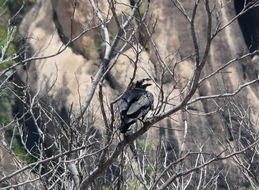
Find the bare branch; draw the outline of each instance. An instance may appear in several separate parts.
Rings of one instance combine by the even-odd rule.
[[[0,178],[0,183],[1,183],[7,180],[20,173],[37,165],[51,161],[64,156],[72,153],[75,152],[82,150],[86,148],[88,148],[94,145],[94,143],[86,146],[84,146],[80,147],[73,150],[66,151],[57,155],[52,156],[52,157],[41,160],[33,163],[29,164],[26,166],[6,176],[1,179]]]
[[[239,154],[241,154],[247,150],[255,146],[259,143],[259,140],[256,141],[247,147],[241,150],[227,155],[222,157],[220,157],[221,153],[219,155],[212,159],[208,161],[203,164],[202,164],[190,169],[183,172],[181,172],[170,177],[163,185],[158,188],[158,190],[162,190],[164,189],[177,178],[188,174],[192,172],[196,171],[214,162],[224,160],[235,156]]]
[[[259,81],[259,78],[256,79],[241,85],[234,91],[230,93],[226,93],[214,95],[208,96],[202,96],[189,101],[186,105],[189,105],[194,103],[198,101],[210,99],[225,98],[234,96],[239,93],[242,89],[253,84],[254,84]]]

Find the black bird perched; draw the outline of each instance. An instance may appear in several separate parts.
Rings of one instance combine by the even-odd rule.
[[[118,110],[120,114],[121,122],[122,123],[119,129],[120,129],[121,133],[126,133],[131,125],[135,123],[138,119],[144,119],[145,115],[152,109],[153,109],[153,105],[154,99],[153,94],[146,90],[147,87],[151,85],[150,83],[145,83],[150,80],[149,78],[145,78],[136,82],[128,92],[124,94],[118,102],[117,104],[118,106]]]

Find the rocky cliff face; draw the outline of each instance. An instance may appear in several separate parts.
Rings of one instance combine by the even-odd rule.
[[[38,93],[42,96],[48,95],[52,103],[60,110],[65,109],[67,113],[72,104],[74,111],[80,110],[80,102],[83,102],[93,75],[97,70],[100,60],[103,56],[102,48],[103,46],[102,35],[98,27],[90,31],[84,31],[90,27],[94,27],[98,23],[93,17],[94,13],[88,1],[81,1],[74,5],[68,0],[47,1],[39,0],[31,10],[24,18],[19,30],[23,36],[28,37],[27,42],[31,49],[31,54],[40,57],[48,57],[28,62],[19,72],[22,80],[27,82],[34,93]],[[229,112],[235,113],[239,111],[235,105],[240,105],[244,110],[249,109],[251,120],[255,122],[258,116],[259,104],[259,87],[257,83],[244,89],[236,96],[230,99],[223,99],[207,100],[194,104],[170,118],[160,121],[159,128],[152,128],[149,132],[151,136],[163,138],[168,150],[171,149],[177,155],[185,151],[196,151],[202,145],[204,150],[216,153],[223,150],[229,139],[238,137],[238,132],[242,128],[240,124],[241,120],[238,114],[231,116]],[[154,42],[148,41],[139,59],[139,68],[135,78],[142,78],[146,76],[151,76],[159,83],[163,80],[165,88],[165,94],[169,94],[173,88],[174,90],[171,97],[182,93],[182,89],[186,86],[194,67],[194,60],[191,56],[194,52],[190,29],[186,19],[170,1],[153,1],[151,8],[151,23],[157,22],[153,36]],[[207,76],[225,63],[249,52],[237,19],[231,25],[220,32],[215,38],[211,47],[207,63],[202,76]],[[240,85],[257,77],[256,65],[251,60],[251,56],[233,63],[221,72],[205,81],[194,96],[206,96],[234,91]],[[116,64],[109,74],[105,83],[105,97],[108,103],[115,99],[126,87],[134,70],[133,64],[129,62],[128,56],[134,59],[135,53],[129,48],[118,60]],[[213,29],[215,32],[219,20],[222,27],[236,15],[234,2],[222,1],[212,1],[210,6],[221,11],[213,15]],[[203,55],[206,43],[207,27],[207,18],[203,7],[199,6],[197,10],[197,16],[195,20],[195,25],[201,55]],[[98,96],[94,96],[92,106],[93,112],[97,112],[97,118],[94,126],[101,130],[103,129],[103,123],[99,107]],[[186,9],[189,16],[192,12],[193,2],[183,1],[183,5]],[[232,163],[223,163],[231,170],[230,178],[234,181],[236,177]],[[108,5],[104,3],[99,5],[104,15],[108,15]],[[164,61],[172,69],[176,71],[174,76],[164,69]],[[66,48],[65,47],[69,40],[81,34],[85,33]],[[151,91],[156,97],[158,102],[159,88],[152,87]],[[149,39],[145,31],[138,31],[141,38]],[[114,19],[107,24],[110,30],[114,30]],[[182,97],[172,98],[171,104],[176,104]],[[256,38],[257,46],[253,45],[253,50],[258,48],[258,38]],[[253,21],[258,24],[258,14]],[[122,4],[121,10],[128,11]],[[160,52],[160,59],[157,55],[156,51]],[[229,126],[233,127],[229,133],[228,126]],[[166,74],[161,78],[162,71]],[[204,113],[215,113],[209,115]],[[172,130],[172,128],[181,130]]]

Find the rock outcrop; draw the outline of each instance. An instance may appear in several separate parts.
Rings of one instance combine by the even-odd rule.
[[[80,102],[83,102],[92,77],[97,70],[102,55],[102,37],[98,28],[88,31],[80,38],[67,46],[67,42],[81,33],[88,27],[95,27],[98,22],[93,19],[94,11],[90,8],[89,1],[81,1],[73,6],[68,0],[46,1],[42,0],[37,2],[30,12],[25,16],[20,27],[20,33],[28,38],[27,43],[31,46],[32,55],[45,58],[36,59],[27,63],[26,67],[21,68],[19,72],[22,79],[28,83],[34,93],[38,93],[42,96],[48,95],[60,111],[63,107],[68,111],[72,103],[75,111],[80,110]],[[235,105],[240,105],[244,110],[250,109],[250,120],[255,121],[258,116],[259,104],[259,88],[258,83],[245,88],[233,98],[227,99],[206,100],[194,104],[173,116],[160,122],[160,128],[152,128],[148,134],[155,137],[162,135],[168,149],[175,153],[172,158],[190,150],[195,152],[203,145],[203,150],[216,154],[223,150],[229,139],[238,137],[238,131],[242,129],[238,115],[233,116],[234,128],[228,129],[230,116],[228,111],[237,112]],[[156,80],[158,84],[163,80],[165,88],[165,95],[171,93],[171,106],[180,101],[182,90],[187,84],[194,68],[194,51],[189,23],[179,10],[173,6],[171,1],[153,1],[150,9],[152,16],[151,23],[156,21],[156,27],[153,35],[154,43],[149,42],[145,45],[145,49],[140,55],[136,78],[141,78],[145,76],[150,76]],[[237,20],[230,25],[220,32],[214,39],[212,43],[207,63],[202,74],[205,77],[226,63],[249,52]],[[249,56],[245,59],[239,60],[229,66],[225,70],[203,82],[194,97],[205,96],[235,91],[241,84],[256,79],[258,66],[254,65]],[[134,60],[135,53],[129,48],[120,57],[110,73],[105,83],[105,97],[108,103],[115,99],[126,87],[134,69],[134,64],[129,61],[128,56]],[[213,1],[210,5],[221,12],[213,17],[213,33],[216,29],[217,23],[221,26],[227,25],[236,14],[233,2],[223,1]],[[198,6],[195,27],[200,48],[200,56],[202,56],[206,45],[207,25],[206,11],[203,6]],[[234,182],[238,173],[231,162],[225,163],[231,173],[227,176]],[[183,1],[183,5],[187,10],[186,14],[191,15],[194,1]],[[94,96],[92,105],[95,113],[99,111],[98,96]],[[102,129],[103,125],[101,116],[97,114],[97,119],[95,125],[98,129]],[[158,101],[159,93],[159,88],[153,87],[151,90]],[[176,71],[173,77],[170,72],[165,70],[164,60],[170,69]],[[103,14],[107,13],[108,5],[104,3],[99,6],[103,8]],[[140,30],[140,36],[148,38],[146,30]],[[110,29],[114,30],[114,20],[107,24]],[[156,51],[160,52],[160,59],[157,55]],[[165,72],[162,79],[161,72]],[[179,131],[171,128],[182,129]],[[164,109],[170,109],[169,105]],[[222,185],[226,185],[222,179]],[[209,115],[204,113],[214,113]]]

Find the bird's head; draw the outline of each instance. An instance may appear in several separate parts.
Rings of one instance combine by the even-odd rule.
[[[153,84],[147,82],[151,80],[150,78],[144,78],[144,79],[136,81],[135,86],[135,88],[144,89],[145,89],[149,86]]]

